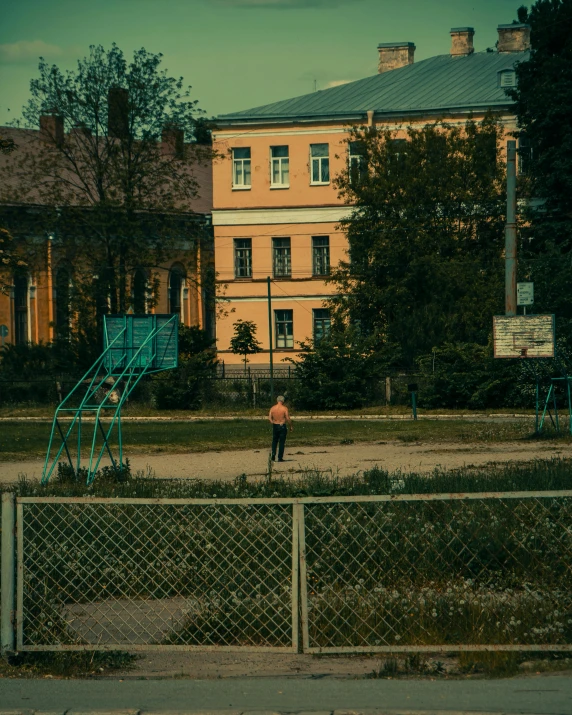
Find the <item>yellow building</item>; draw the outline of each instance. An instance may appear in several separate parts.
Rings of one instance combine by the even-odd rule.
[[[452,28],[450,53],[415,62],[413,42],[379,44],[378,75],[299,97],[218,117],[213,146],[220,156],[213,166],[213,221],[215,241],[215,263],[219,288],[219,312],[217,316],[217,345],[219,356],[228,366],[237,365],[242,359],[229,350],[234,324],[238,319],[254,321],[264,351],[250,357],[251,366],[268,366],[270,323],[276,364],[298,352],[299,343],[309,338],[320,338],[329,328],[328,312],[323,303],[336,288],[325,281],[332,268],[346,255],[347,242],[337,223],[351,210],[339,197],[333,180],[352,160],[359,161],[347,139],[351,125],[373,125],[403,132],[407,126],[444,119],[451,124],[464,124],[469,116],[480,120],[490,109],[501,115],[507,135],[517,130],[513,108],[505,90],[515,84],[514,65],[528,57],[530,27],[516,24],[498,26],[499,39],[496,51],[473,52],[473,28]],[[271,313],[269,322],[267,279],[271,279]]]

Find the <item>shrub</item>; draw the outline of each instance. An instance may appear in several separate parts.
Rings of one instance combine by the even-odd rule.
[[[179,328],[179,368],[160,373],[153,378],[153,396],[155,404],[158,409],[199,409],[212,388],[210,379],[217,362],[212,338],[204,331],[197,327],[187,327],[181,324]]]
[[[332,329],[331,333],[316,344],[308,342],[301,343],[301,354],[299,360],[291,360],[295,366],[295,376],[298,380],[294,397],[297,407],[309,409],[344,409],[359,408],[376,396],[371,387],[378,383],[381,362],[378,355],[368,341],[362,338],[356,329],[343,329]]]

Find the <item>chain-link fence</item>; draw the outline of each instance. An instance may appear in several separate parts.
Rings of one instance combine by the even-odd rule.
[[[19,580],[18,585],[18,650],[84,649],[118,647],[134,649],[153,647],[288,650],[297,650],[297,563],[297,528],[291,503],[255,501],[160,500],[20,499],[18,509]]]
[[[304,505],[305,547],[301,578],[308,588],[302,590],[304,649],[308,652],[334,652],[466,649],[538,650],[543,648],[572,650],[572,492],[456,495],[428,495],[327,499]]]
[[[17,572],[16,612],[17,650],[142,649],[256,649],[297,651],[300,638],[305,652],[332,652],[502,650],[572,650],[572,491],[442,495],[408,495],[282,499],[162,499],[22,498],[17,499],[17,558],[9,565],[13,546],[9,499],[3,501],[3,597],[2,602],[3,644],[9,643],[11,597],[8,573]]]

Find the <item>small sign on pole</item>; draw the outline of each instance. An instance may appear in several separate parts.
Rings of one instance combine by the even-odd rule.
[[[517,285],[517,306],[526,306],[533,305],[534,301],[534,284],[531,282],[518,282]]]

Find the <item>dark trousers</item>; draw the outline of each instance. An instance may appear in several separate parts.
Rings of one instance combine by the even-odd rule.
[[[288,429],[286,424],[283,425],[273,424],[273,433],[272,448],[271,455],[273,460],[276,455],[276,449],[278,445],[278,458],[279,460],[283,459],[286,438]]]

